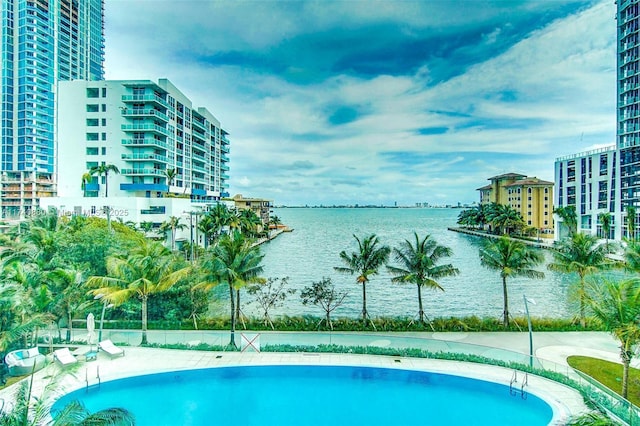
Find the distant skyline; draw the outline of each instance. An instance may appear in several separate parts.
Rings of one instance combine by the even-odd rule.
[[[613,0],[595,1],[471,1],[307,1],[105,0],[106,79],[169,79],[198,106],[209,108],[230,134],[230,194],[273,199],[276,205],[362,204],[391,205],[471,203],[479,200],[478,188],[487,184],[489,177],[511,171],[553,181],[554,161],[557,157],[615,144],[616,114],[616,9]]]

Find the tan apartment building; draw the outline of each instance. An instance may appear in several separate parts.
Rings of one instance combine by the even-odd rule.
[[[262,220],[263,224],[268,224],[270,220],[270,215],[273,202],[272,200],[257,198],[245,198],[240,194],[236,194],[232,199],[235,208],[239,210],[253,210],[256,215]]]
[[[480,193],[480,204],[486,204],[495,203],[507,205],[519,212],[527,225],[540,230],[541,234],[553,234],[554,225],[553,220],[553,182],[545,181],[537,178],[515,173],[508,173],[489,178],[490,184],[477,189]]]

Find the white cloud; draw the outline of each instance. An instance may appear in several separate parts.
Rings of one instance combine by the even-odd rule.
[[[474,201],[478,196],[476,190],[492,175],[512,170],[553,180],[553,162],[556,157],[615,142],[615,5],[605,0],[529,33],[513,45],[460,70],[458,75],[439,81],[439,65],[427,60],[411,73],[368,75],[342,71],[301,84],[287,77],[297,58],[280,74],[242,64],[242,52],[264,52],[267,61],[269,50],[302,35],[316,36],[374,23],[403,22],[402,33],[411,38],[428,29],[441,38],[468,25],[487,23],[476,43],[495,47],[512,35],[517,14],[545,10],[546,1],[517,4],[466,2],[465,6],[474,8],[474,13],[451,13],[461,6],[453,2],[394,2],[380,2],[374,7],[363,7],[361,2],[303,2],[208,2],[178,1],[176,10],[169,1],[152,2],[107,0],[107,77],[121,79],[137,78],[154,79],[167,77],[198,105],[207,106],[231,134],[231,190],[290,204],[393,202],[410,204],[434,197],[443,202]],[[179,59],[182,49],[195,47],[204,55],[221,51],[238,51],[240,59],[237,65],[216,65]],[[404,167],[389,161],[381,152],[397,152],[433,156],[422,163]],[[329,124],[330,113],[342,105],[360,112],[354,121],[336,127]],[[499,160],[487,161],[484,152],[504,153]],[[360,46],[345,46],[357,52]],[[291,167],[295,164],[313,167]]]

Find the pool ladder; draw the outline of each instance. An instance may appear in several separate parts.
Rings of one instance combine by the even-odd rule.
[[[517,374],[517,370],[514,370],[510,383],[509,389],[510,395],[515,396],[519,393],[522,399],[527,399],[527,394],[525,389],[528,384],[528,373],[523,373],[525,374],[524,379],[520,387],[517,386],[518,380]]]
[[[90,384],[89,372],[89,368],[85,369],[85,373],[86,391],[88,392],[89,388],[93,386],[95,386],[100,387],[101,383],[101,379],[99,371],[99,365],[97,365],[96,368],[96,374],[95,379],[97,379],[97,383]]]

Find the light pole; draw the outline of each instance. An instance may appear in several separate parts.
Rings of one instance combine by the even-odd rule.
[[[524,305],[528,323],[529,341],[529,353],[530,367],[533,367],[533,348],[532,329],[532,325],[528,307],[528,303],[536,304],[535,300],[527,298],[526,295],[523,294]]]

